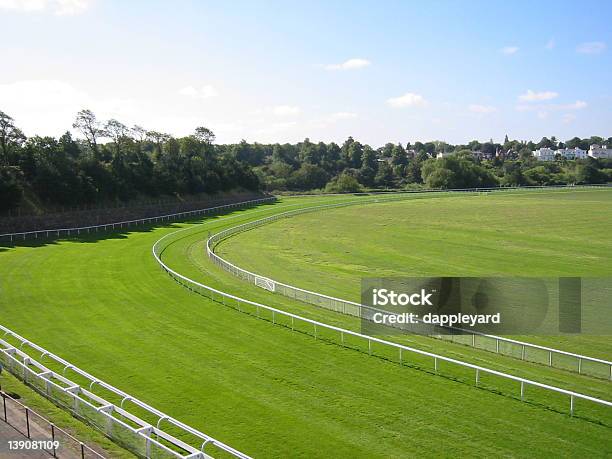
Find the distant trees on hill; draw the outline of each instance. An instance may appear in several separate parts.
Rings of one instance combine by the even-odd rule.
[[[395,144],[388,143],[377,150],[350,137],[341,145],[334,143],[314,143],[307,139],[296,144],[250,144],[244,141],[236,145],[219,146],[253,167],[265,189],[273,190],[301,191],[321,188],[327,191],[350,192],[375,188],[398,188],[415,187],[446,188],[537,185],[585,183],[604,183],[612,180],[612,161],[588,159],[573,161],[562,160],[546,163],[537,161],[531,153],[540,145],[563,145],[554,138],[544,138],[539,143],[518,141],[506,139],[503,144],[473,141],[463,145],[453,145],[443,142]],[[571,139],[567,144],[583,146],[595,143],[607,143],[598,136],[588,139]],[[436,159],[438,153],[443,153],[444,158]],[[612,143],[612,137],[607,142]]]
[[[131,200],[139,196],[180,195],[215,192],[236,189],[280,191],[306,191],[320,189],[332,192],[354,192],[376,188],[397,188],[416,187],[447,188],[529,185],[547,185],[569,183],[603,183],[612,181],[612,160],[561,160],[545,163],[536,161],[530,152],[539,147],[579,147],[586,150],[590,144],[612,144],[612,138],[592,137],[588,139],[573,138],[564,143],[553,137],[543,139],[537,143],[505,139],[503,144],[473,141],[463,145],[453,145],[439,141],[401,145],[390,143],[375,149],[350,137],[342,144],[305,141],[294,144],[265,144],[241,142],[229,145],[217,145],[212,130],[198,126],[192,135],[180,138],[138,126],[129,127],[114,119],[101,122],[90,110],[82,110],[76,116],[73,126],[82,139],[74,139],[69,131],[59,138],[34,136],[27,138],[8,114],[0,111],[0,211],[20,207],[24,200],[67,206]],[[441,152],[445,158],[434,159]]]

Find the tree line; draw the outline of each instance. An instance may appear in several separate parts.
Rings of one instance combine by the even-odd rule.
[[[114,118],[102,123],[91,110],[82,110],[77,114],[73,126],[83,137],[75,140],[69,131],[59,138],[35,136],[27,138],[9,115],[0,110],[0,210],[15,209],[27,201],[35,201],[42,205],[49,204],[71,206],[128,201],[138,197],[179,196],[226,191],[238,189],[260,190],[259,179],[248,165],[223,152],[213,144],[215,137],[213,132],[204,127],[197,127],[192,135],[176,138],[168,134],[147,130],[139,126],[128,127]]]
[[[136,126],[129,127],[114,118],[102,123],[91,110],[82,110],[76,116],[73,127],[81,136],[75,139],[69,131],[59,138],[35,136],[27,138],[8,114],[0,111],[0,210],[14,209],[31,202],[70,206],[130,201],[138,197],[180,196],[234,190],[299,191],[323,190],[331,192],[354,192],[372,189],[445,188],[600,183],[612,181],[612,161],[589,159],[572,161],[561,159],[551,162],[538,162],[532,155],[532,150],[542,147],[588,149],[592,143],[612,145],[612,138],[591,137],[586,139],[574,138],[564,142],[545,137],[538,143],[505,139],[503,143],[473,141],[463,145],[453,145],[440,141],[385,145],[375,149],[350,137],[343,144],[305,141],[294,144],[266,144],[241,142],[236,144],[217,145],[213,131],[204,127],[196,127],[193,134],[182,138]],[[444,158],[436,159],[437,153],[445,153]]]

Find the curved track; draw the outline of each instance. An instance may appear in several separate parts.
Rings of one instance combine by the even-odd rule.
[[[187,228],[168,234],[156,241],[152,248],[152,254],[161,267],[173,278],[182,285],[193,291],[225,305],[229,304],[242,312],[254,313],[259,318],[263,310],[271,315],[271,322],[290,327],[293,331],[298,327],[296,323],[303,325],[301,332],[311,333],[317,339],[322,329],[337,335],[335,341],[332,337],[331,341],[343,345],[347,337],[353,337],[367,342],[368,353],[372,354],[373,343],[393,349],[399,363],[403,364],[406,354],[417,354],[431,359],[434,372],[438,374],[439,362],[451,364],[470,369],[474,371],[474,382],[478,387],[481,374],[488,374],[520,383],[520,399],[523,400],[525,388],[529,386],[536,387],[568,396],[568,410],[570,414],[574,415],[574,399],[586,400],[603,407],[612,408],[611,402],[535,381],[459,360],[390,341],[362,334],[354,331],[311,319],[277,308],[241,297],[199,282],[173,269],[163,261],[161,256],[165,247],[162,243],[180,233],[193,228]],[[381,201],[377,199],[373,201],[360,200],[328,205],[328,207],[334,207],[359,203],[376,202]],[[290,211],[284,214],[291,214],[295,213]]]
[[[211,263],[204,250],[207,233],[286,210],[356,198],[282,198],[278,203],[185,222],[164,223],[145,228],[86,235],[69,240],[29,243],[21,247],[0,247],[0,316],[3,324],[91,374],[184,422],[254,457],[286,457],[294,454],[306,457],[392,457],[444,455],[451,449],[462,455],[509,456],[559,456],[570,453],[582,457],[593,457],[612,450],[609,408],[576,398],[574,418],[569,418],[569,396],[526,384],[524,404],[519,401],[520,381],[482,372],[478,387],[474,387],[475,369],[440,359],[437,376],[431,356],[407,351],[400,367],[396,349],[372,340],[370,357],[367,340],[347,332],[343,348],[338,331],[318,326],[316,340],[312,324],[295,319],[295,331],[291,330],[291,317],[261,307],[258,321],[256,307],[213,292],[214,302],[172,282],[151,254],[152,245],[167,234],[189,228],[158,243],[162,261],[174,271],[217,290],[350,331],[358,329],[358,320],[277,296],[243,282]],[[407,346],[580,393],[577,376],[474,350],[443,342],[427,343],[405,342]],[[582,377],[590,385],[587,394],[597,398],[610,398],[604,382]],[[65,376],[79,383],[86,383],[70,368]],[[92,391],[102,396],[99,385],[95,384]],[[63,368],[54,365],[49,368],[61,373]],[[144,417],[155,426],[156,417]],[[185,442],[196,439],[180,436]],[[202,288],[190,285],[198,293]]]
[[[222,241],[237,234],[247,231],[284,219],[310,212],[330,210],[351,205],[362,205],[372,203],[387,202],[391,200],[378,198],[345,203],[314,206],[294,211],[287,211],[271,216],[228,228],[209,237],[206,244],[207,255],[218,265],[227,271],[244,280],[271,291],[291,298],[341,313],[364,318],[363,310],[373,310],[369,306],[291,285],[242,268],[230,262],[214,252],[215,246]],[[442,339],[450,339],[461,344],[469,345],[518,358],[564,369],[581,374],[612,380],[612,362],[606,360],[522,341],[494,335],[455,329],[462,332],[464,336],[445,335],[433,336]],[[563,360],[559,366],[559,357]],[[400,196],[393,200],[401,200]]]

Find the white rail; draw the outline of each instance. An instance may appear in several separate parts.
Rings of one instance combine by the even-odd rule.
[[[214,253],[214,248],[220,241],[238,233],[245,231],[285,218],[305,213],[358,204],[390,201],[392,198],[371,200],[363,199],[344,202],[337,204],[313,206],[284,212],[268,217],[263,218],[229,228],[213,235],[207,241],[206,250],[209,257],[220,266],[238,277],[268,290],[305,302],[346,314],[358,317],[364,317],[362,310],[376,312],[380,310],[359,303],[327,295],[290,285],[247,270],[235,265]],[[454,327],[445,327],[471,337],[465,342],[460,343],[486,350],[484,340],[490,340],[495,342],[495,352],[514,357],[520,355],[521,360],[538,362],[535,356],[540,357],[539,362],[549,366],[605,378],[612,381],[612,362],[610,361],[508,338]],[[553,359],[553,355],[572,358],[572,365],[562,366],[558,359]],[[444,335],[432,335],[431,337],[446,339]],[[537,354],[533,352],[527,352],[537,350],[547,355]],[[393,199],[403,199],[407,196],[398,197],[396,194]],[[507,349],[503,348],[500,343],[508,344]],[[584,366],[585,362],[592,364],[590,368]],[[452,337],[458,335],[449,335],[453,340],[461,339]]]
[[[1,324],[0,330],[20,342],[20,347],[16,348],[4,339],[0,339],[0,362],[4,361],[5,368],[57,404],[65,406],[64,397],[72,398],[72,404],[68,407],[78,416],[99,427],[100,417],[104,418],[104,422],[116,427],[120,430],[120,434],[114,433],[110,427],[104,428],[109,437],[122,441],[122,445],[139,455],[149,457],[155,447],[161,453],[175,457],[204,458],[213,457],[203,450],[214,447],[238,458],[249,459],[249,456],[212,437],[169,416],[140,400],[101,380],[21,336]],[[89,229],[114,229],[135,224],[166,221],[179,218],[210,214],[222,210],[233,209],[273,201],[276,197],[267,197],[260,199],[252,200],[148,218],[86,227],[59,229],[7,234],[12,241],[19,235],[23,239],[32,235],[73,235]],[[200,450],[169,434],[159,427],[161,422],[167,423],[201,440]],[[26,345],[41,353],[41,358],[48,358],[63,368],[62,374],[55,372],[33,358],[21,349]],[[123,404],[128,401],[158,419],[157,426],[153,426],[123,408]],[[122,398],[120,406],[111,403],[90,391],[96,385]],[[89,389],[82,387],[64,376],[68,368],[88,381]],[[126,444],[124,439],[126,432],[143,441]],[[159,437],[176,449],[187,451],[187,455],[181,454],[158,441]],[[139,427],[135,428],[113,415],[117,415]]]
[[[21,336],[1,324],[0,330],[20,343],[18,348],[4,339],[0,339],[0,357],[9,371],[42,394],[58,404],[66,406],[66,398],[71,400],[69,408],[78,416],[99,428],[107,424],[119,427],[119,433],[109,427],[101,429],[113,439],[122,441],[127,432],[136,438],[140,438],[142,442],[118,443],[138,455],[149,457],[153,447],[176,458],[207,458],[212,457],[204,448],[213,446],[235,457],[249,459],[249,456],[204,433],[169,416],[146,403],[107,383]],[[179,429],[185,434],[189,434],[202,441],[199,449],[173,436],[159,426],[162,421]],[[143,410],[153,417],[158,419],[155,427],[123,407],[127,401]],[[61,374],[45,366],[23,350],[25,345],[41,354],[40,359],[50,359],[63,370]],[[108,391],[122,400],[121,405],[116,405],[90,391],[96,385]],[[64,376],[68,369],[88,381],[88,386],[84,387]],[[165,443],[159,442],[159,438],[163,439]],[[129,423],[138,425],[133,428]],[[181,454],[178,450],[187,452]]]
[[[177,281],[191,290],[207,296],[213,300],[228,305],[228,300],[233,300],[237,309],[243,312],[245,306],[253,306],[259,315],[260,309],[270,312],[272,317],[271,321],[276,324],[278,320],[278,316],[290,319],[290,326],[293,330],[297,322],[309,325],[316,340],[319,328],[337,332],[343,343],[346,336],[350,336],[364,340],[368,343],[369,352],[372,353],[372,342],[398,350],[399,355],[399,362],[404,363],[403,356],[404,352],[425,356],[433,359],[434,371],[439,372],[439,362],[444,362],[475,370],[475,382],[478,386],[481,374],[488,374],[519,383],[520,387],[520,399],[524,400],[526,387],[530,386],[565,395],[569,397],[569,414],[574,415],[576,399],[588,401],[600,406],[612,407],[612,402],[569,390],[531,380],[437,354],[345,329],[307,318],[260,303],[245,299],[203,284],[177,272],[164,263],[161,258],[161,244],[168,238],[191,228],[185,228],[166,235],[156,241],[152,248],[152,254],[162,269]]]

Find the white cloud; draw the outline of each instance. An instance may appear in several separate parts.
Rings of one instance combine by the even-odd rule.
[[[417,94],[413,93],[406,93],[400,96],[387,99],[387,104],[392,107],[396,108],[411,107],[423,107],[427,105],[427,102],[422,95]]]
[[[339,64],[330,64],[324,67],[328,70],[352,70],[364,68],[371,65],[371,62],[368,60],[360,58],[353,58]]]
[[[529,102],[549,100],[553,99],[559,96],[559,94],[553,91],[549,91],[535,92],[528,89],[526,93],[519,96],[519,100]]]
[[[215,88],[211,85],[204,85],[203,87],[197,88],[193,86],[188,86],[184,87],[178,91],[179,94],[185,96],[190,97],[196,99],[205,99],[219,95]]]
[[[88,9],[92,5],[92,0],[0,0],[0,10],[7,10],[25,13],[51,13],[59,16],[64,15],[74,15],[82,13]]]
[[[600,42],[596,41],[597,42],[589,42],[583,43],[577,46],[576,51],[583,54],[600,54],[606,50],[607,46],[604,42]]]
[[[301,113],[301,109],[297,106],[283,105],[279,105],[271,108],[271,113],[277,116],[293,116],[297,115]]]
[[[500,51],[503,54],[508,55],[512,55],[516,54],[519,50],[519,47],[515,46],[508,46],[501,48]]]
[[[555,40],[553,39],[549,39],[544,48],[549,50],[555,48],[556,44]]]
[[[468,106],[468,110],[475,113],[485,114],[492,113],[497,111],[497,108],[492,106],[481,105],[477,104],[472,104]]]

